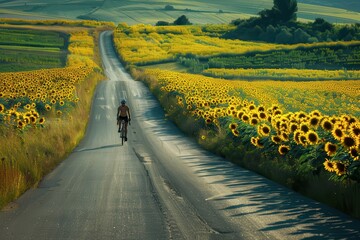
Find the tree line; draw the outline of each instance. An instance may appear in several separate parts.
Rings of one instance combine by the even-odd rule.
[[[297,22],[297,14],[298,9],[296,0],[273,0],[274,6],[270,9],[266,9],[259,12],[258,17],[254,17],[247,19],[237,19],[230,22],[238,27],[234,30],[223,35],[224,38],[245,40],[262,41],[274,43],[288,44],[301,43],[308,43],[328,41],[343,41],[360,40],[360,24],[356,23],[355,24],[338,26],[328,22],[322,18],[317,18],[312,22],[307,23]]]

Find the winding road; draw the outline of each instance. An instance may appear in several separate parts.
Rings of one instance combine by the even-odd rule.
[[[311,200],[272,182],[258,175],[234,165],[221,158],[199,148],[194,141],[184,135],[168,120],[158,102],[142,82],[135,81],[125,72],[116,55],[112,45],[111,32],[105,32],[101,34],[100,43],[104,69],[108,79],[99,84],[95,93],[88,127],[85,137],[74,151],[51,173],[45,177],[38,188],[29,190],[14,203],[15,207],[10,210],[0,212],[0,240],[39,239],[190,239],[346,239],[360,239],[360,222],[324,205]],[[118,104],[122,98],[127,99],[132,115],[127,142],[121,146],[115,119]]]

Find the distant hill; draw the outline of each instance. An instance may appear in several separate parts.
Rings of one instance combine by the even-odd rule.
[[[311,4],[318,5],[327,6],[331,7],[340,8],[352,11],[359,12],[360,12],[360,0],[299,0],[296,2],[301,3]]]

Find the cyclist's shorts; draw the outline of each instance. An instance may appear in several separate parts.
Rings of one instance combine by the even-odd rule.
[[[123,120],[125,120],[126,124],[128,121],[128,116],[124,117],[120,116],[118,118],[119,123],[120,122]]]

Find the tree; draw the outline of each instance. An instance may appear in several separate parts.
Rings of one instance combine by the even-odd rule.
[[[316,31],[324,32],[327,31],[331,31],[333,29],[333,25],[330,23],[321,18],[316,18],[314,22],[312,24],[312,28]]]
[[[180,16],[177,20],[174,21],[174,25],[191,25],[190,21],[188,19],[185,15]]]
[[[295,0],[274,0],[274,4],[273,8],[274,14],[278,21],[284,23],[292,21],[296,21],[297,17],[296,13],[298,9],[297,6],[297,1]]]
[[[296,13],[298,9],[297,6],[297,1],[295,0],[274,0],[274,6],[270,9],[266,9],[260,12],[259,11],[260,19],[261,17],[263,23],[274,24],[282,24],[290,22],[295,22],[297,18],[297,17]]]

